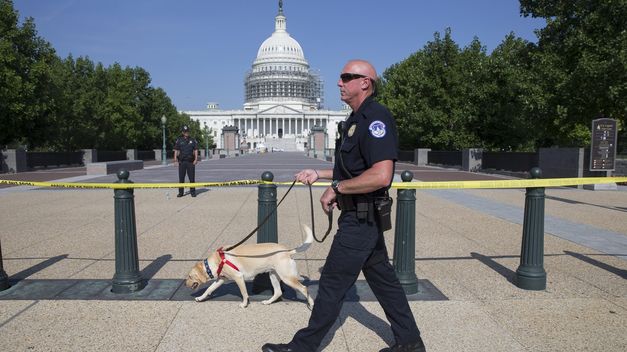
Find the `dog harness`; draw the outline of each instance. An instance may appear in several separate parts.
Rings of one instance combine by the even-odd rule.
[[[221,246],[217,251],[221,259],[220,263],[217,270],[216,276],[220,277],[220,275],[225,264],[231,267],[237,271],[239,271],[239,269],[232,262],[225,258],[225,254]]]

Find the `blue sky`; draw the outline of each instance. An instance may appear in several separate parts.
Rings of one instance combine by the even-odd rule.
[[[33,17],[40,36],[50,42],[60,56],[87,56],[93,61],[109,65],[118,61],[122,66],[143,67],[151,74],[153,86],[163,88],[179,110],[203,110],[207,102],[219,102],[221,109],[240,109],[244,102],[244,75],[251,67],[260,45],[274,31],[274,18],[278,11],[278,0],[53,0],[14,0],[14,5],[22,17]],[[490,53],[509,32],[533,42],[537,41],[534,30],[544,27],[544,20],[520,17],[518,0],[284,0],[284,13],[287,18],[287,30],[301,45],[311,67],[319,70],[325,85],[325,108],[339,109],[341,104],[336,83],[339,72],[348,59],[361,58],[372,61],[379,73],[417,51],[433,38],[433,34],[451,27],[454,40],[462,47],[467,46],[475,35]]]

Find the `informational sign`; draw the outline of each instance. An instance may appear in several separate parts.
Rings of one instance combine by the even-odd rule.
[[[601,118],[592,121],[592,136],[590,160],[590,171],[613,171],[615,168],[615,161],[617,148],[616,144],[617,138],[617,123],[615,119]]]

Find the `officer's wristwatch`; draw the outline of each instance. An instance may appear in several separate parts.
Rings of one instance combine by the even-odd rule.
[[[331,187],[336,194],[341,194],[341,193],[338,188],[340,183],[340,181],[338,180],[333,180],[331,184]]]

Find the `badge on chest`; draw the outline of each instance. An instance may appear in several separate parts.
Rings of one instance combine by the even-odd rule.
[[[356,129],[357,124],[352,124],[349,129],[347,133],[348,137],[352,137]]]

